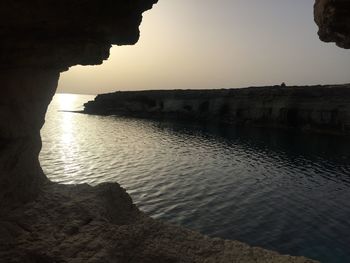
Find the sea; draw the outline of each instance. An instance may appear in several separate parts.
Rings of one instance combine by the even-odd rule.
[[[286,254],[304,256],[324,262],[350,262],[350,137],[313,134],[304,134],[289,130],[216,126],[177,121],[161,121],[111,116],[96,116],[67,112],[81,110],[86,102],[95,96],[66,94],[56,94],[49,107],[41,134],[43,143],[40,159],[44,172],[52,181],[68,184],[86,184],[95,185],[105,182],[116,182],[126,189],[139,209],[154,218],[195,230],[209,236],[240,241]]]

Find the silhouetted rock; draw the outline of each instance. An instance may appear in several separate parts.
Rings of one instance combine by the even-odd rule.
[[[142,19],[142,13],[153,5],[158,0],[32,0],[1,0],[0,5],[0,78],[1,88],[0,107],[0,262],[205,262],[305,262],[307,260],[280,256],[275,253],[252,248],[236,242],[209,239],[191,231],[163,224],[146,217],[133,207],[129,198],[120,188],[111,186],[90,187],[86,186],[62,186],[51,184],[43,173],[38,160],[41,145],[40,130],[43,124],[46,110],[56,90],[59,74],[74,65],[96,65],[108,58],[111,45],[133,44],[138,40],[139,31],[138,27]],[[316,19],[320,27],[320,35],[323,40],[336,42],[343,47],[349,47],[348,1],[335,0],[329,1],[318,1],[315,11]],[[177,110],[179,106],[138,97],[139,104],[149,109],[158,107],[165,110],[173,108]],[[204,115],[212,110],[213,105],[207,98],[198,105],[187,104],[181,105],[186,113],[198,109]],[[226,104],[222,104],[218,112],[223,116],[230,114],[231,108]],[[295,111],[287,111],[286,116],[294,123]],[[244,108],[239,108],[238,115],[244,119],[247,113]],[[337,116],[327,113],[325,119]]]
[[[350,1],[346,0],[316,0],[314,11],[314,15],[315,21],[319,27],[319,33],[320,39],[326,42],[334,42],[340,47],[350,49]]]
[[[41,169],[38,158],[41,147],[40,130],[43,124],[46,110],[56,90],[60,72],[66,70],[71,66],[78,64],[101,64],[109,55],[109,50],[112,44],[122,45],[127,44],[133,44],[139,39],[139,31],[138,27],[142,19],[142,13],[151,7],[158,0],[131,0],[127,1],[91,0],[60,1],[44,0],[29,1],[23,0],[5,0],[0,2],[0,81],[1,85],[0,112],[0,206],[31,201],[39,191],[40,186],[47,180]]]
[[[180,119],[186,119],[194,121],[202,121],[218,123],[226,123],[240,125],[250,125],[264,127],[293,128],[304,131],[339,134],[350,134],[350,85],[335,85],[331,86],[287,87],[276,86],[272,87],[255,87],[242,89],[202,90],[145,91],[127,92],[120,92],[98,95],[94,100],[85,104],[84,112],[89,114],[106,115],[119,115],[151,118]]]
[[[44,123],[44,119],[48,104],[55,92],[59,76],[59,73],[55,70],[45,69],[10,69],[8,70],[0,70],[1,91],[0,100],[0,206],[2,207],[30,201],[38,194],[40,188],[47,180],[40,166],[38,156],[41,149],[41,145],[40,130]]]
[[[0,68],[27,67],[52,68],[60,71],[66,70],[71,66],[79,64],[84,65],[92,65],[101,64],[103,60],[108,58],[111,45],[124,45],[135,44],[140,36],[138,27],[142,19],[142,14],[145,10],[150,9],[157,0],[131,0],[127,1],[117,0],[113,1],[107,0],[63,0],[59,1],[49,0],[37,0],[33,1],[21,0],[1,0],[0,5]]]

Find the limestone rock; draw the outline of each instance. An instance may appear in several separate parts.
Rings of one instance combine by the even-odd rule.
[[[45,114],[49,103],[56,90],[59,74],[56,70],[28,69],[19,69],[17,70],[9,69],[0,71],[1,90],[0,103],[0,206],[15,205],[32,199],[37,195],[42,184],[47,180],[40,166],[38,156],[41,149],[41,145],[40,130],[44,123]]]
[[[44,122],[46,109],[56,89],[59,74],[74,65],[96,65],[108,58],[111,45],[133,44],[138,40],[139,31],[138,27],[142,19],[142,13],[152,7],[156,0],[0,0],[0,7],[0,146],[0,262],[28,262],[220,262],[311,262],[302,258],[283,257],[275,253],[253,248],[237,242],[210,239],[191,231],[157,222],[140,213],[132,204],[126,193],[117,186],[103,185],[95,188],[88,186],[67,186],[51,184],[42,172],[38,159],[38,155],[41,147],[40,130]],[[317,21],[321,28],[320,34],[323,39],[335,41],[341,46],[349,48],[348,33],[348,17],[340,12],[334,13],[324,2],[339,11],[339,5],[348,8],[347,1],[320,1],[316,8]],[[203,103],[202,110],[209,106]]]
[[[121,92],[98,95],[94,100],[85,104],[84,112],[88,114],[105,115],[116,115],[151,118],[178,119],[205,122],[280,128],[286,128],[308,132],[329,133],[333,134],[350,135],[350,85],[345,85],[305,86],[297,86],[283,87],[279,86],[261,87],[255,87],[238,89],[204,90],[172,90]]]
[[[41,185],[47,180],[41,169],[38,158],[41,147],[40,130],[44,122],[46,110],[56,90],[60,72],[67,70],[70,66],[78,64],[101,64],[109,55],[109,50],[112,44],[122,45],[127,44],[133,44],[139,39],[139,31],[138,27],[142,19],[142,14],[145,10],[150,9],[157,0],[98,0],[64,0],[60,1],[52,0],[2,0],[0,4],[0,88],[1,92],[0,103],[0,206],[16,205],[32,200],[39,192]]]
[[[83,262],[96,263],[118,262],[123,263],[166,263],[170,262],[207,263],[227,262],[258,263],[310,263],[315,262],[302,257],[281,256],[277,253],[258,248],[254,248],[239,242],[206,237],[196,232],[176,226],[163,223],[148,217],[137,209],[128,195],[118,184],[105,184],[94,187],[83,185],[72,186],[49,183],[44,187],[42,192],[36,200],[8,213],[0,213],[0,262],[13,263],[62,262],[79,263]]]
[[[340,47],[350,49],[350,0],[316,0],[314,11],[314,15],[315,21],[319,27],[319,32],[318,32],[320,39],[326,42],[334,42]]]

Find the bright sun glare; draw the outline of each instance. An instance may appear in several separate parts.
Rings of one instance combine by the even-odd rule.
[[[62,113],[61,130],[61,140],[63,144],[69,145],[73,142],[72,125],[73,120],[71,114],[63,113]],[[57,94],[59,105],[59,110],[62,111],[69,111],[74,110],[76,99],[77,101],[77,96],[72,94]]]
[[[74,104],[77,98],[77,96],[72,94],[59,94],[58,99],[59,97],[59,110],[65,111],[74,110]]]

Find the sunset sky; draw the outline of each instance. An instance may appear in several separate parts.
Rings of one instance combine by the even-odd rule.
[[[75,66],[61,76],[58,92],[93,94],[122,90],[167,89],[181,89],[236,88],[241,87],[279,84],[285,82],[290,85],[350,83],[350,50],[341,49],[332,44],[323,43],[318,38],[316,25],[313,20],[313,0],[159,0],[152,10],[145,13],[143,22],[140,28],[141,34],[139,42],[134,46],[112,47],[110,59],[100,66],[87,67]]]

